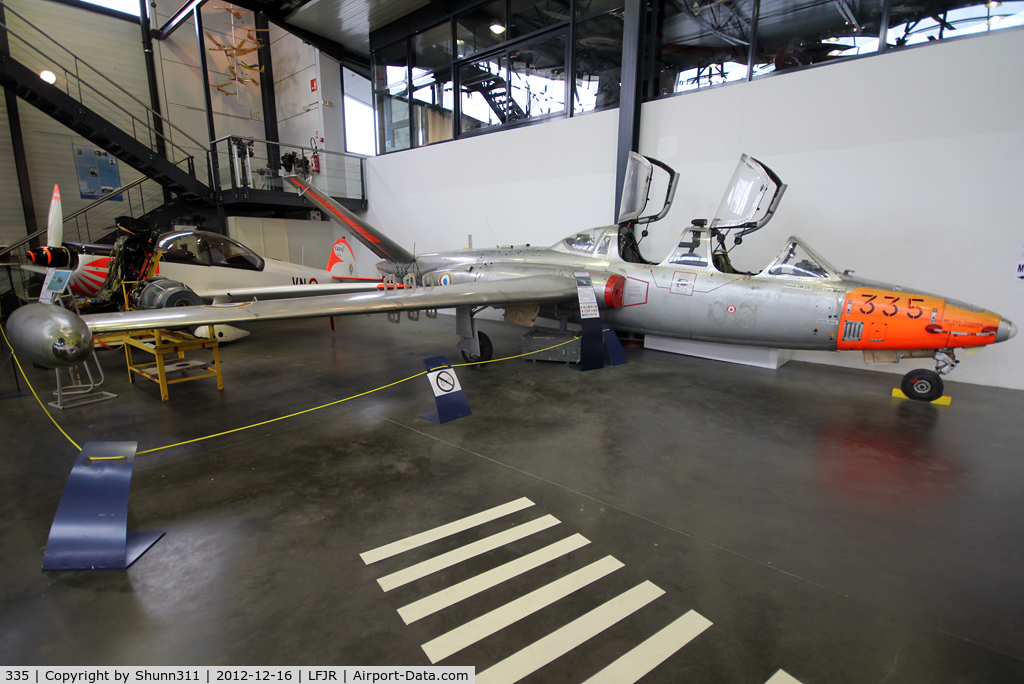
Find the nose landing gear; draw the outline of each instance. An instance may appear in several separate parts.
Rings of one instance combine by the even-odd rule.
[[[909,398],[914,400],[930,402],[939,398],[943,395],[944,385],[941,376],[949,373],[959,362],[955,357],[953,349],[941,349],[935,351],[934,357],[936,364],[936,370],[919,369],[911,371],[904,376],[901,385],[902,392]]]

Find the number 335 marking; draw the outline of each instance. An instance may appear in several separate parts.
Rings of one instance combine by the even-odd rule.
[[[909,298],[907,309],[905,312],[908,318],[917,319],[923,315],[923,310],[916,303],[924,303],[924,298]],[[900,297],[887,295],[883,297],[889,302],[880,312],[887,317],[891,317],[896,316],[899,312],[898,304]],[[866,295],[864,302],[860,305],[859,309],[862,314],[872,314],[875,310],[874,300],[877,299],[877,295]]]

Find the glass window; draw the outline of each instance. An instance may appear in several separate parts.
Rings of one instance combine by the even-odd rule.
[[[379,132],[379,136],[384,152],[388,152],[406,149],[410,148],[411,140],[410,135],[409,104],[404,92],[398,95],[387,92],[377,94],[376,107]]]
[[[797,242],[790,242],[782,252],[769,266],[767,270],[769,275],[782,276],[792,276],[818,278],[828,278],[831,274],[828,268],[817,260],[801,245]]]
[[[250,270],[261,270],[263,265],[262,259],[245,247],[238,243],[225,237],[207,233],[202,233],[199,237],[197,244],[199,251],[199,258],[201,262],[206,258],[211,265]]]
[[[512,98],[508,103],[508,116],[510,120],[564,113],[566,109],[565,98],[565,52],[566,42],[564,34],[557,34],[525,46],[509,50],[508,56],[510,85]]]
[[[623,28],[623,20],[619,12],[614,12],[580,23],[576,30],[575,69],[573,111],[578,113],[619,105],[621,86],[621,63]]]
[[[501,124],[507,120],[507,109],[506,104],[509,98],[507,77],[506,60],[503,53],[474,61],[459,68],[461,118],[460,131],[466,132]]]
[[[604,13],[614,9],[621,10],[624,5],[623,0],[577,0],[576,5],[576,15],[578,19],[600,13]]]
[[[505,0],[497,0],[459,15],[455,20],[456,24],[456,57],[462,58],[491,48],[507,40],[507,34],[506,5]]]
[[[189,232],[169,235],[160,239],[157,246],[158,250],[164,250],[161,260],[174,263],[181,263],[199,265],[209,265],[209,261],[205,257],[201,262],[199,256],[198,239],[195,233]]]
[[[1012,27],[1024,24],[1024,1],[1010,2],[988,2],[950,9],[928,3],[917,5],[896,5],[891,8],[890,28],[887,32],[886,43],[891,46],[899,47]]]
[[[344,67],[342,68],[344,97],[343,101],[346,151],[371,156],[376,154],[376,140],[371,89],[370,80]]]
[[[797,5],[763,5],[758,26],[758,42],[753,73],[757,76],[792,68],[821,63],[840,57],[877,52],[885,0],[798,0]]]
[[[397,86],[402,86],[407,80],[407,70],[408,60],[405,39],[389,46],[374,52],[374,86],[376,90],[391,89]]]
[[[454,94],[449,69],[420,77],[413,82],[412,110],[413,144],[418,147],[453,138]]]
[[[581,233],[568,237],[563,240],[565,247],[572,251],[589,253],[593,250],[595,243],[594,236],[589,233]]]
[[[525,36],[560,23],[568,22],[571,17],[570,3],[566,0],[511,0],[511,16],[508,35],[508,39]]]
[[[618,238],[617,229],[606,230],[600,239],[595,254],[599,256],[607,256],[613,253],[613,249],[618,243],[617,236]]]
[[[665,3],[663,9],[661,39],[655,52],[656,96],[672,94],[747,78],[747,63],[752,27],[753,0],[736,0],[724,3],[717,0],[702,0],[692,4]]]
[[[707,249],[704,243],[705,232],[700,230],[688,229],[682,235],[676,248],[667,260],[669,264],[704,269],[708,268],[709,261],[706,253]]]
[[[417,73],[449,67],[452,55],[451,44],[450,21],[411,37],[413,62],[413,79],[417,78]]]

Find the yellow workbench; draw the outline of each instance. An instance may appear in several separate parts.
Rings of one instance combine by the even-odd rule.
[[[219,353],[219,344],[211,328],[209,339],[198,338],[185,332],[156,329],[126,332],[103,337],[103,342],[109,345],[120,340],[124,345],[130,381],[134,382],[134,374],[138,374],[160,384],[161,399],[165,401],[169,399],[168,385],[172,384],[213,377],[217,378],[218,390],[223,390],[223,384]],[[213,353],[213,364],[200,360],[185,358],[185,352],[209,348]],[[136,364],[131,353],[134,349],[153,355],[154,359],[147,364]],[[180,374],[185,377],[168,380],[168,374]],[[168,354],[176,354],[173,359],[164,359]],[[202,371],[198,374],[192,374],[193,371]]]

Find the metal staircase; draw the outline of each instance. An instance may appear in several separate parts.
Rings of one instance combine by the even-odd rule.
[[[465,67],[459,72],[462,79],[461,85],[464,91],[480,93],[502,123],[526,118],[526,113],[511,96],[509,85],[505,79],[498,75],[479,69],[476,75]]]
[[[177,195],[190,199],[211,197],[210,187],[197,177],[196,156],[200,157],[200,174],[209,177],[209,152],[206,144],[198,142],[113,81],[63,47],[55,40],[0,0],[5,15],[0,30],[0,84],[18,96]],[[58,84],[51,85],[40,79],[41,70],[49,70],[59,75]],[[164,157],[156,151],[162,147]]]

